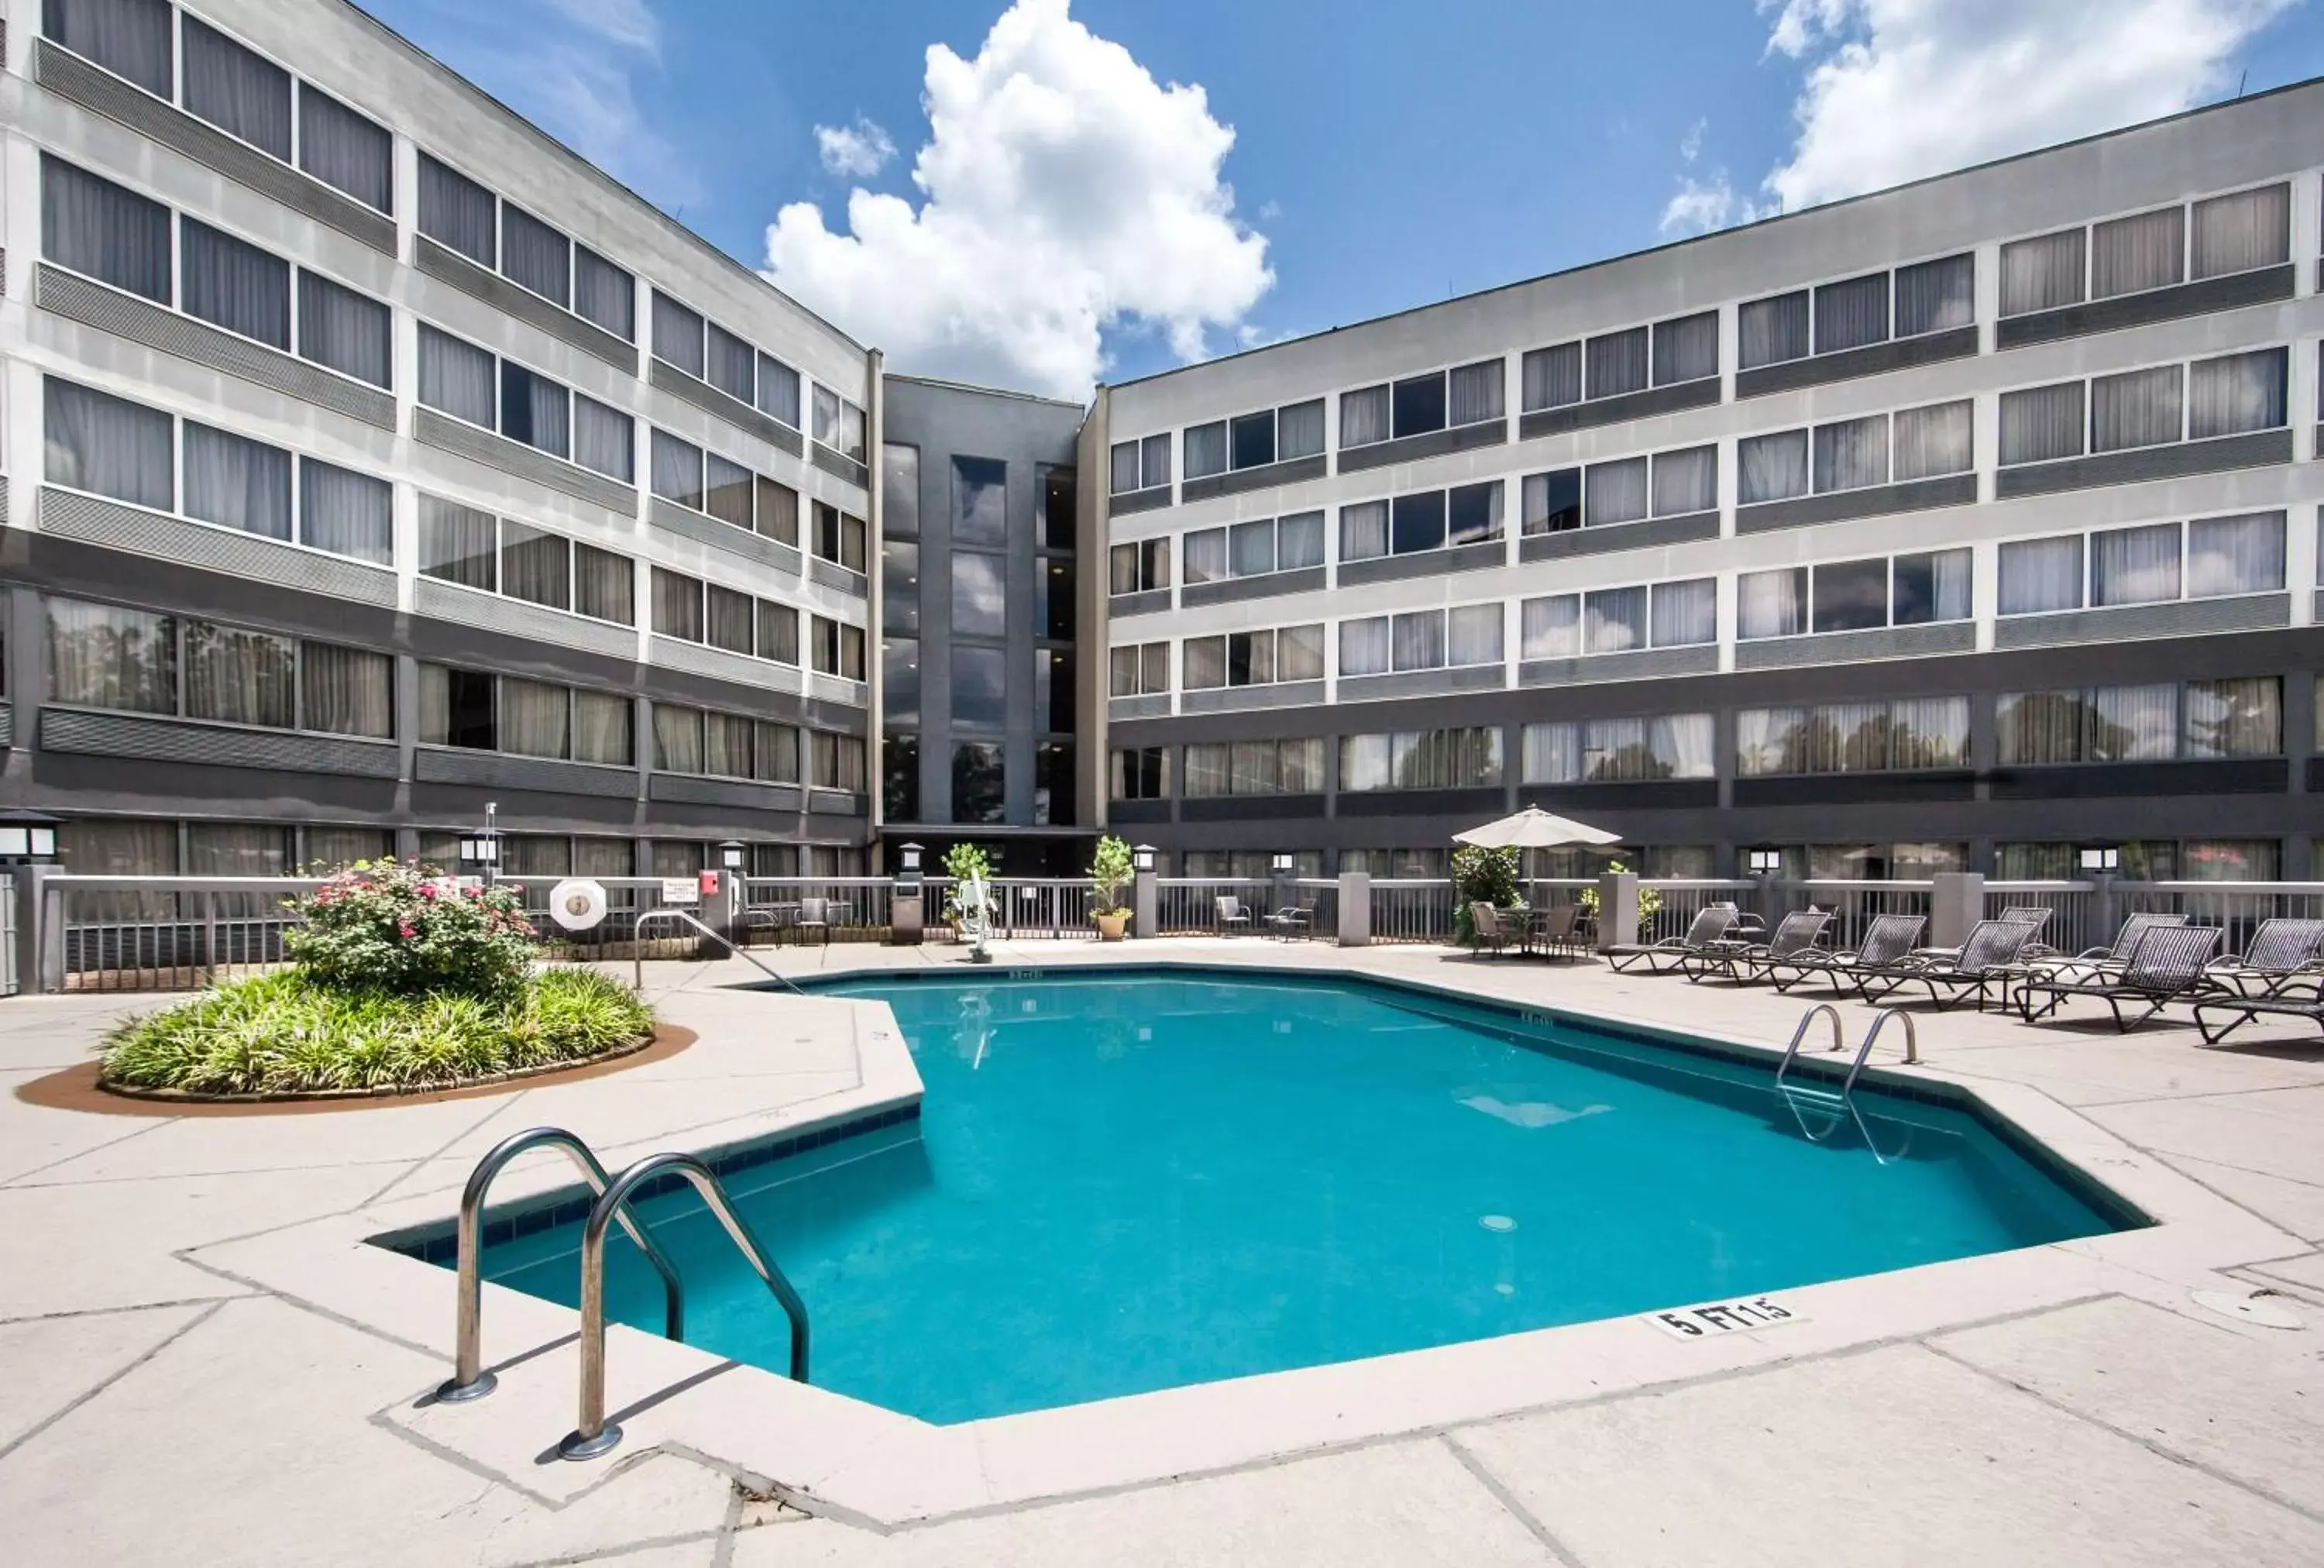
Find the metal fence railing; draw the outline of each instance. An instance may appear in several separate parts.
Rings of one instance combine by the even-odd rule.
[[[2070,955],[2097,945],[2111,944],[2115,932],[2110,928],[2103,929],[2094,883],[2072,881],[1988,881],[1984,884],[1983,913],[1987,918],[1997,918],[2009,909],[2043,908],[2050,912],[2036,938],[2043,945]]]
[[[890,932],[894,880],[881,877],[751,877],[745,879],[745,907],[752,917],[748,925],[753,940],[781,940],[788,929],[798,925],[814,905],[819,902],[825,927],[821,934],[832,941],[886,941]]]
[[[1452,941],[1455,932],[1455,890],[1451,881],[1434,879],[1375,879],[1370,881],[1370,942],[1390,944],[1425,943],[1440,944]]]
[[[1263,927],[1264,918],[1271,912],[1272,881],[1263,879],[1157,878],[1156,884],[1157,923],[1151,935],[1164,936],[1230,935]],[[1237,912],[1245,918],[1240,923],[1227,918]]]
[[[299,920],[285,900],[321,885],[316,878],[150,878],[91,876],[48,878],[42,883],[60,941],[63,987],[69,990],[134,992],[186,989],[258,972],[283,962],[283,934]]]
[[[0,995],[14,995],[21,990],[18,938],[20,915],[17,907],[17,881],[13,876],[0,875]]]
[[[2130,913],[2177,913],[2195,924],[2219,926],[2224,928],[2219,952],[2242,953],[2256,926],[2269,918],[2324,918],[2324,883],[2194,881],[2144,882],[2116,881],[2105,890],[2106,917],[2116,926]],[[2087,945],[2111,940],[2115,933],[2111,927]]]

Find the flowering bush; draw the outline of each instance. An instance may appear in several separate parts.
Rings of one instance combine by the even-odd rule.
[[[313,983],[346,992],[447,992],[480,997],[505,997],[521,986],[529,971],[533,930],[523,916],[521,892],[515,887],[459,887],[429,876],[420,867],[388,859],[355,863],[337,873],[313,893],[290,901],[305,919],[285,936],[286,951]]]

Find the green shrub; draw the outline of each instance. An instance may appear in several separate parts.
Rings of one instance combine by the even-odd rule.
[[[1521,900],[1519,883],[1520,858],[1517,849],[1466,846],[1455,850],[1451,862],[1455,892],[1454,940],[1464,945],[1475,942],[1476,936],[1471,905],[1480,901],[1501,910],[1516,907]]]
[[[507,997],[521,985],[530,967],[534,933],[523,915],[521,891],[514,887],[458,887],[427,875],[421,868],[390,859],[355,863],[332,876],[315,892],[290,901],[305,919],[285,936],[285,952],[316,984],[345,991],[408,994],[447,992],[481,998]]]
[[[345,991],[295,969],[221,985],[176,1007],[124,1023],[108,1037],[102,1056],[102,1078],[109,1084],[211,1094],[307,1093],[331,1090],[441,1088],[489,1075],[591,1058],[651,1030],[651,1010],[618,982],[592,970],[557,967],[491,995]]]
[[[1122,890],[1132,882],[1135,873],[1132,852],[1125,840],[1110,835],[1100,839],[1089,872],[1093,898],[1093,916],[1128,916],[1130,912],[1121,902]]]

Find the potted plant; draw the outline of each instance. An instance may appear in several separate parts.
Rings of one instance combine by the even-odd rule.
[[[958,935],[972,945],[968,961],[979,964],[991,962],[987,947],[991,926],[991,862],[983,849],[966,843],[955,844],[945,855],[945,869],[954,884],[947,896],[947,913]]]
[[[1089,872],[1092,890],[1092,915],[1104,942],[1123,941],[1133,911],[1122,903],[1122,890],[1132,882],[1135,874],[1130,847],[1119,836],[1107,835],[1100,840]]]

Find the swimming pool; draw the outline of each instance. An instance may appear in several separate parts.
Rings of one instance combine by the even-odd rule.
[[[2138,1222],[2103,1195],[2069,1182],[1968,1111],[1926,1100],[1858,1091],[1878,1158],[1850,1128],[1821,1143],[1807,1138],[1757,1064],[1377,982],[1171,970],[1005,979],[875,976],[817,988],[890,1003],[926,1084],[921,1118],[729,1176],[728,1187],[811,1308],[816,1384],[939,1424],[1720,1299],[2112,1231]],[[650,1199],[643,1212],[687,1280],[688,1342],[779,1372],[788,1345],[782,1317],[691,1193]],[[577,1221],[486,1248],[486,1277],[568,1305],[577,1300]],[[661,1296],[652,1272],[617,1231],[608,1243],[608,1312],[658,1333]]]

